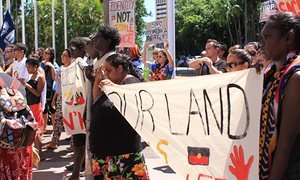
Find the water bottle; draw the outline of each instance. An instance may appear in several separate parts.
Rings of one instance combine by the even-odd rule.
[[[150,72],[148,67],[144,67],[144,69],[142,75],[143,76],[145,81],[149,81],[150,76]]]

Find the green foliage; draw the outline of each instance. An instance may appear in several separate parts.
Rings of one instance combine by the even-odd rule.
[[[103,13],[102,6],[98,0],[87,0],[83,1],[79,0],[68,0],[66,5],[67,13],[67,28],[68,26],[67,37],[68,41],[77,36],[88,36],[93,33],[97,31],[97,27],[102,23],[103,17]],[[37,5],[38,9],[38,46],[46,48],[47,47],[52,47],[52,0],[40,0]],[[60,55],[65,47],[64,46],[64,23],[63,4],[63,0],[55,0],[55,33],[56,59],[60,63]],[[25,27],[26,35],[26,44],[29,50],[32,51],[34,50],[34,20],[33,3],[25,3],[25,13],[26,29]],[[16,39],[17,42],[21,42],[21,28],[18,27],[18,31]],[[20,16],[18,16],[19,20],[18,22],[20,22]],[[19,27],[22,26],[18,23],[17,23]]]
[[[67,37],[68,41],[77,36],[88,36],[97,31],[98,26],[104,22],[104,13],[102,5],[103,1],[95,0],[67,0],[66,10],[67,8],[67,28],[68,26]],[[38,47],[52,47],[52,0],[39,0],[37,5],[38,9]],[[63,0],[55,0],[55,32],[56,60],[60,63],[60,56],[64,48],[64,23],[63,4]],[[35,46],[34,37],[34,10],[32,1],[26,1],[25,6],[25,22],[26,44],[29,50],[28,52],[34,51]],[[144,6],[144,0],[137,0],[136,3],[135,17],[136,21],[136,43],[140,45],[142,44],[142,38],[144,31],[145,23],[142,18],[147,15],[146,9]],[[16,42],[22,42],[21,12],[20,8],[21,0],[13,0],[11,3],[11,11],[15,26],[16,26]]]
[[[259,12],[260,4],[265,0],[247,0],[247,15],[246,19],[247,27],[247,39],[245,36],[245,0],[176,0],[176,10],[175,12],[176,16],[175,20],[176,26],[176,54],[179,55],[198,55],[204,48],[206,40],[210,38],[225,42],[229,46],[236,44],[245,44],[246,39],[249,41],[258,41],[259,28],[260,24],[258,23],[259,17]]]
[[[143,17],[147,16],[147,12],[145,7],[144,4],[144,0],[137,0],[136,2],[135,15],[136,27],[135,25],[136,31],[136,44],[138,44],[140,48],[142,44],[142,37],[144,33],[145,27],[145,23],[143,19]]]

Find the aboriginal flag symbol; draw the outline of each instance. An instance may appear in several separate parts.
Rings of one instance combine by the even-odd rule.
[[[208,165],[209,163],[210,150],[209,148],[201,147],[188,147],[188,160],[189,164],[194,165]]]

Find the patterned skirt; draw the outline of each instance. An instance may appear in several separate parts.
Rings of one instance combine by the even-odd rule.
[[[97,180],[109,179],[112,180],[149,180],[149,177],[148,172],[142,152],[136,152],[138,153],[133,153],[114,156],[107,156],[103,158],[101,158],[97,157],[94,153],[92,163],[93,161],[93,167],[94,179]]]
[[[20,147],[16,149],[8,149],[0,148],[0,179],[3,180],[32,180],[32,146],[28,146],[26,147]]]

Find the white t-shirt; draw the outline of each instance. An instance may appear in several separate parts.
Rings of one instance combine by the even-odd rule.
[[[99,69],[100,65],[104,63],[107,57],[113,54],[115,54],[115,52],[111,51],[113,52],[109,52],[107,53],[99,59],[95,58],[93,63],[94,65],[94,71],[96,72],[97,69]]]
[[[17,79],[23,78],[27,81],[29,77],[29,74],[26,67],[26,63],[27,57],[26,59],[25,55],[21,61],[16,61],[18,60],[13,61],[13,74],[12,76]]]

